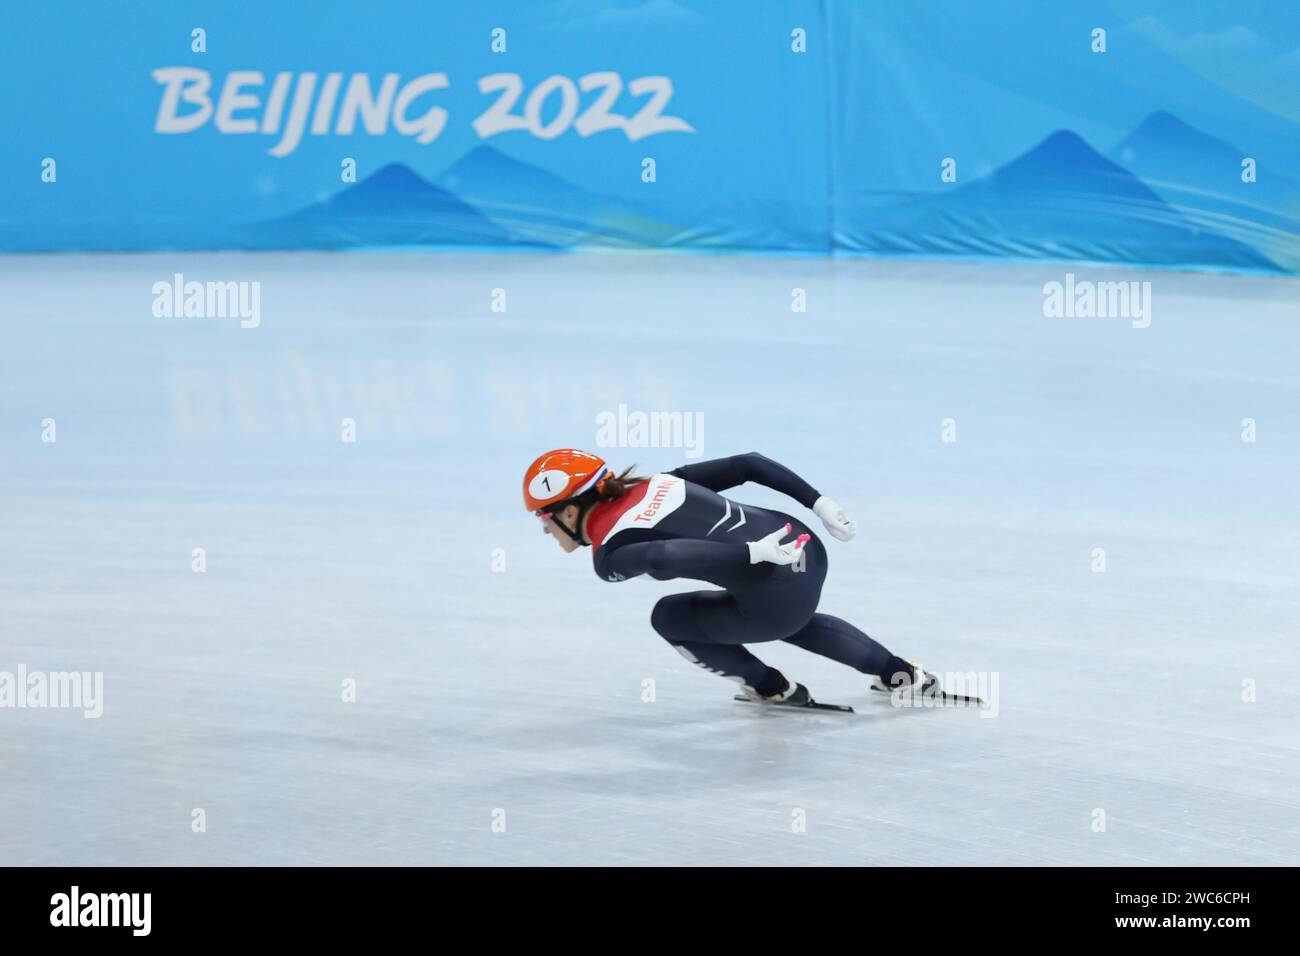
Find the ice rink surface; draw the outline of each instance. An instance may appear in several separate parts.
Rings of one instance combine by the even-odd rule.
[[[10,864],[1284,864],[1300,855],[1300,506],[1300,282],[1081,266],[834,261],[813,258],[367,253],[0,257],[0,670],[103,672],[103,716],[87,720],[78,709],[0,708],[0,862]],[[690,666],[648,627],[653,600],[693,582],[600,582],[585,552],[566,557],[521,508],[519,477],[537,452],[571,444],[648,471],[755,449],[791,466],[844,505],[861,529],[849,545],[826,538],[832,564],[822,606],[932,670],[984,672],[997,679],[996,711],[895,709],[857,673],[780,643],[755,649],[822,699],[856,705],[857,715],[775,712],[732,702],[733,685]],[[1044,317],[1043,284],[1086,278],[1151,281],[1151,321]],[[155,318],[153,284],[185,280],[260,282],[260,326],[243,330],[234,318]],[[597,447],[597,415],[620,407],[702,416],[699,448]],[[779,505],[765,489],[744,486],[729,498]],[[357,441],[341,441],[342,420],[355,419]],[[792,311],[793,289],[806,290],[807,312]]]

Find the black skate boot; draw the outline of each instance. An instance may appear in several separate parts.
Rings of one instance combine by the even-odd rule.
[[[873,677],[872,689],[890,694],[893,702],[900,706],[910,706],[938,701],[954,704],[983,705],[983,700],[977,696],[947,692],[943,689],[937,676],[925,671],[916,663],[896,657],[889,667],[886,675]]]
[[[889,673],[873,677],[872,690],[898,695],[902,698],[924,697],[943,693],[937,677],[924,671],[918,664],[901,658],[896,658]]]
[[[766,696],[761,694],[754,688],[748,685],[742,685],[742,692],[750,699],[759,703],[786,704],[796,706],[803,706],[809,704],[812,700],[807,688],[787,679],[787,687],[781,692]]]

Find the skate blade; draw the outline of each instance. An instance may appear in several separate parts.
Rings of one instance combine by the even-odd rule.
[[[981,697],[955,694],[944,691],[939,691],[938,694],[944,701],[951,701],[974,706],[983,706],[984,702]],[[889,695],[894,692],[890,689],[883,688],[872,684],[870,690]],[[920,696],[924,696],[924,692],[920,692]]]
[[[802,709],[817,710],[847,713],[855,713],[852,706],[822,703],[815,701],[811,701],[801,704],[794,704],[782,702],[755,701],[744,695],[734,695],[733,701],[757,704],[769,707],[787,709]]]

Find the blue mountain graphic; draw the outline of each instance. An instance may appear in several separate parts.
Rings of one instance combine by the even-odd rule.
[[[1149,187],[1192,222],[1254,246],[1292,271],[1300,271],[1300,184],[1281,176],[1262,162],[1257,167],[1257,180],[1251,184],[1241,181],[1242,160],[1251,153],[1190,126],[1166,111],[1152,113],[1107,155],[1142,178]]]
[[[651,246],[665,244],[679,230],[629,203],[580,187],[543,169],[512,158],[491,146],[481,145],[474,148],[436,178],[437,183],[513,235],[551,245],[568,246]]]
[[[1278,272],[1280,267],[1251,246],[1189,221],[1130,172],[1098,153],[1075,133],[1063,130],[1052,133],[1034,148],[985,177],[947,192],[931,193],[873,211],[869,222],[854,225],[850,245],[870,251],[951,256],[998,255],[1031,258],[1060,258],[1156,265],[1219,267]]]
[[[427,181],[403,164],[390,164],[333,197],[257,227],[262,247],[331,248],[371,245],[472,245],[491,246],[536,245],[533,241],[513,235],[452,194]]]

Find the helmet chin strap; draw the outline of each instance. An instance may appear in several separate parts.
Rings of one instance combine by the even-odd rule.
[[[585,505],[578,505],[579,510],[576,521],[576,531],[569,528],[560,519],[558,515],[553,516],[554,522],[568,537],[581,546],[588,546],[590,543],[583,539],[581,531],[584,519],[587,513],[593,505],[587,504]]]

